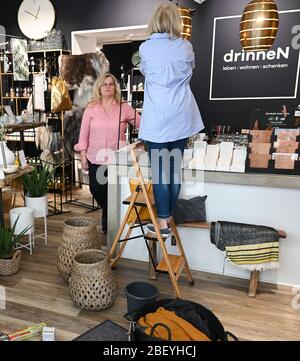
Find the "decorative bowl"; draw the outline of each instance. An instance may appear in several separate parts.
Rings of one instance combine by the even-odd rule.
[[[10,165],[6,168],[3,168],[3,172],[6,174],[12,174],[16,172],[17,172],[18,168],[18,166],[14,165]]]

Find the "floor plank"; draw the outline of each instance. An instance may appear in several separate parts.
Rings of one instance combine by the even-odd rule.
[[[81,310],[72,304],[67,286],[59,276],[56,265],[56,254],[61,241],[64,220],[69,217],[85,215],[96,219],[99,225],[98,232],[99,248],[106,243],[105,237],[100,232],[100,211],[86,214],[86,209],[72,205],[65,205],[64,210],[72,212],[67,214],[53,216],[48,218],[48,245],[44,244],[42,240],[38,240],[32,256],[27,252],[23,251],[20,271],[15,275],[8,277],[0,277],[0,285],[6,287],[7,302],[5,310],[0,310],[0,332],[10,332],[26,327],[35,323],[45,322],[50,326],[56,327],[56,340],[70,340],[92,328],[103,321],[109,319],[127,328],[128,324],[123,315],[127,312],[127,301],[124,293],[124,289],[128,283],[135,281],[144,281],[152,283],[158,287],[160,292],[160,298],[173,297],[173,291],[168,275],[159,274],[156,281],[149,281],[148,276],[148,267],[147,263],[121,259],[114,274],[118,287],[117,299],[111,308],[97,312],[90,312]],[[180,287],[184,298],[197,302],[212,310],[227,329],[243,340],[300,340],[300,311],[293,310],[291,304],[293,296],[290,288],[260,283],[257,297],[253,300],[247,296],[248,281],[225,276],[208,274],[201,272],[192,272],[195,279],[195,284],[192,288],[184,278],[180,279]],[[83,200],[88,202],[90,198],[88,192],[82,192]],[[38,221],[37,229],[42,230],[42,222]]]

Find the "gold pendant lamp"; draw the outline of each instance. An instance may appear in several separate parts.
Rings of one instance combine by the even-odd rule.
[[[190,40],[192,33],[192,16],[195,10],[189,9],[182,6],[177,6],[178,11],[182,20],[182,32],[181,34],[184,39]]]
[[[274,42],[279,28],[279,18],[277,6],[274,0],[252,0],[246,7],[243,14],[240,26],[240,38],[242,47],[246,51],[266,51],[270,49]]]

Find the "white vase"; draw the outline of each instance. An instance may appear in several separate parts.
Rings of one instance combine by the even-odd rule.
[[[0,141],[0,166],[5,166],[5,162],[6,160],[6,166],[11,165],[14,163],[15,157],[14,159],[14,154],[13,152],[9,150],[5,141]],[[4,158],[5,156],[5,159]]]
[[[27,195],[25,195],[25,202],[26,206],[35,210],[34,217],[35,215],[35,218],[43,217],[48,215],[48,196],[47,194],[41,197],[30,197]]]

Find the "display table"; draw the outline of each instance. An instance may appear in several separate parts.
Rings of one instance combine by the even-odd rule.
[[[0,224],[4,224],[3,208],[2,199],[2,189],[5,187],[10,185],[12,181],[21,177],[25,174],[29,173],[35,168],[33,167],[28,165],[22,168],[21,168],[15,173],[7,175],[2,179],[0,179]]]
[[[16,132],[21,132],[30,129],[34,129],[43,126],[47,125],[46,124],[45,122],[41,122],[37,123],[28,123],[10,124],[6,124],[5,127],[7,130],[7,134],[10,134]]]
[[[187,198],[203,195],[207,195],[206,210],[208,222],[219,221],[228,221],[269,226],[286,231],[287,240],[280,243],[280,270],[262,272],[261,280],[270,283],[296,286],[300,284],[299,278],[300,270],[299,260],[300,256],[300,231],[298,218],[300,199],[300,176],[257,174],[245,174],[184,170],[182,190],[180,197]],[[216,248],[210,241],[210,229],[203,229],[180,227],[179,231],[191,269],[218,274],[222,274],[242,278],[249,279],[249,272],[231,266],[225,259],[225,254]],[[130,195],[128,179],[136,176],[132,164],[124,158],[109,166],[108,207],[108,249],[112,243],[126,210],[126,206],[122,205],[122,201]],[[123,257],[143,261],[148,261],[148,253],[143,241],[138,239],[129,242],[124,252]],[[151,174],[147,158],[143,158],[140,163],[145,178]],[[168,251],[172,252],[172,247],[168,240]],[[136,235],[134,230],[132,236]]]

